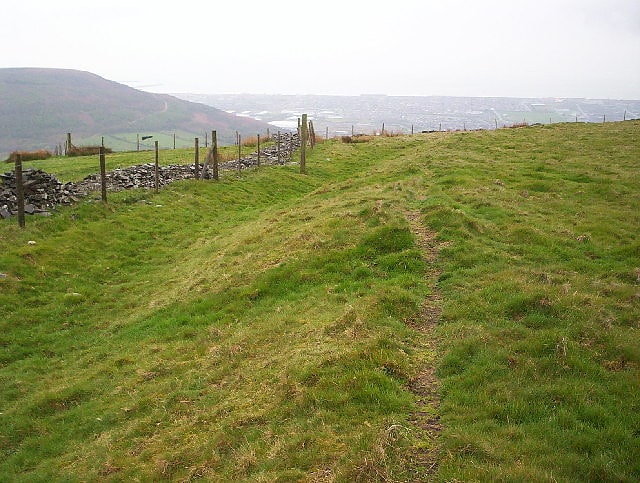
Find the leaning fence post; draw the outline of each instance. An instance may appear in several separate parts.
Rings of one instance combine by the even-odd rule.
[[[24,189],[22,173],[22,163],[21,154],[16,154],[15,163],[16,192],[17,199],[18,217],[19,227],[24,228],[25,226],[25,212],[24,193]]]
[[[277,131],[276,143],[277,147],[277,163],[280,164],[281,160],[281,154],[280,135],[280,131]]]
[[[99,152],[100,171],[101,181],[101,196],[102,202],[107,203],[107,193],[106,174],[106,170],[105,151],[104,147],[100,147]]]
[[[197,181],[199,178],[199,138],[195,136],[194,141],[194,145],[195,149],[194,156],[195,178]]]
[[[300,132],[301,134],[300,157],[300,173],[305,175],[306,171],[306,146],[308,139],[307,140],[308,133],[307,114],[302,114],[301,128]]]
[[[218,161],[219,163],[218,154],[217,131],[212,129],[211,136],[212,149],[213,163],[213,171],[212,176],[214,180],[219,180],[219,172]]]
[[[155,177],[154,175],[155,181],[155,188],[156,194],[159,190],[159,144],[157,140],[154,142],[155,146]]]
[[[257,166],[260,167],[260,135],[258,132],[257,137]]]
[[[310,146],[312,150],[315,146],[315,132],[313,122],[311,119],[308,123],[308,135],[310,142]]]
[[[294,142],[294,134],[291,132],[288,137],[289,138],[288,147],[288,159],[290,160],[292,159]],[[298,140],[300,140],[300,137],[298,137]]]

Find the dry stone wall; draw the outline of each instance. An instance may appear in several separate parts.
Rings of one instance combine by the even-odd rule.
[[[62,183],[53,175],[38,169],[23,169],[23,181],[25,196],[25,213],[46,216],[57,206],[71,204],[91,192],[101,190],[100,174],[91,174],[79,183]],[[107,187],[108,191],[119,191],[129,189],[155,187],[155,164],[144,164],[122,169],[113,170],[106,175]],[[289,154],[299,147],[299,136],[295,134],[280,134],[280,156],[277,144],[260,150],[260,163],[266,165],[279,163],[284,164],[290,161]],[[15,172],[0,173],[0,217],[7,218],[18,213]],[[159,167],[159,185],[163,186],[174,181],[195,177],[195,165],[171,165]],[[237,170],[240,162],[240,170],[258,165],[258,153],[253,153],[241,159],[220,164],[220,170]]]

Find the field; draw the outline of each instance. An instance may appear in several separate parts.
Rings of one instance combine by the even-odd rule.
[[[225,174],[219,182],[180,181],[160,190],[113,193],[105,206],[91,197],[48,218],[29,218],[23,231],[14,220],[0,220],[0,480],[7,481],[208,481],[637,481],[640,477],[640,240],[640,180],[638,174],[640,121],[603,124],[559,124],[516,129],[374,138],[364,143],[324,142],[308,153],[306,176],[293,165]],[[82,159],[38,162],[65,180],[83,178]],[[107,162],[136,164],[149,161],[133,153],[107,156]]]

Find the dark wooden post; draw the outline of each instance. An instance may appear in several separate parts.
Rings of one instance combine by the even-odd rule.
[[[384,135],[385,130],[385,126],[384,121],[382,124],[381,135]]]
[[[307,114],[303,114],[301,123],[300,127],[301,135],[300,158],[300,174],[306,174],[306,146],[308,139],[308,131]]]
[[[65,154],[68,156],[69,156],[72,148],[71,133],[69,131],[67,134],[66,146],[66,150]]]
[[[325,138],[327,141],[329,138],[329,129],[327,125],[326,129],[326,133]]]
[[[237,169],[239,173],[241,169],[241,163],[240,163],[242,152],[241,135],[239,134],[237,135],[238,149],[238,158]]]
[[[308,124],[308,135],[310,142],[310,146],[312,150],[315,146],[315,129],[314,131],[313,121],[310,120]]]
[[[155,191],[158,192],[159,190],[159,145],[157,140],[154,142],[155,146]]]
[[[209,133],[205,132],[205,143],[204,147],[207,148],[208,146],[208,134]]]
[[[627,110],[625,109],[623,116],[623,121],[626,121],[626,116]]]
[[[293,149],[294,139],[294,135],[293,133],[289,133],[288,153],[288,159],[290,160],[292,159]]]
[[[22,171],[22,163],[21,154],[16,154],[15,163],[16,192],[17,199],[18,217],[19,227],[24,228],[25,226],[25,212],[24,189]]]
[[[260,135],[258,132],[257,137],[257,166],[260,167]]]
[[[140,151],[140,136],[141,135],[137,134],[137,151]]]
[[[414,126],[412,123],[411,128],[411,133],[413,136],[414,132]]]
[[[195,149],[194,154],[195,179],[199,179],[199,173],[200,169],[199,164],[199,138],[195,136],[194,141],[194,145]]]
[[[214,180],[219,180],[219,171],[218,162],[219,164],[218,154],[217,131],[213,130],[211,133],[212,146],[213,166],[213,170],[212,176]]]
[[[281,156],[280,131],[277,131],[276,143],[277,147],[277,163],[280,164],[281,160]]]
[[[101,197],[103,202],[106,203],[107,201],[107,195],[106,172],[106,168],[105,151],[104,147],[100,147],[99,154],[100,171],[101,181]]]

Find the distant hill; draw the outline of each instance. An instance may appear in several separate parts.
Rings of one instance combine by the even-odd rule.
[[[62,69],[27,68],[0,69],[0,153],[6,153],[14,150],[51,149],[64,141],[67,132],[72,132],[74,144],[97,141],[104,135],[107,146],[117,149],[136,149],[136,133],[151,135],[168,143],[175,132],[178,145],[193,144],[193,138],[197,136],[202,138],[212,130],[218,130],[218,138],[221,143],[233,143],[236,129],[245,136],[267,131],[268,124],[251,118],[232,115],[213,107],[184,100],[168,95],[144,92],[87,72]]]

